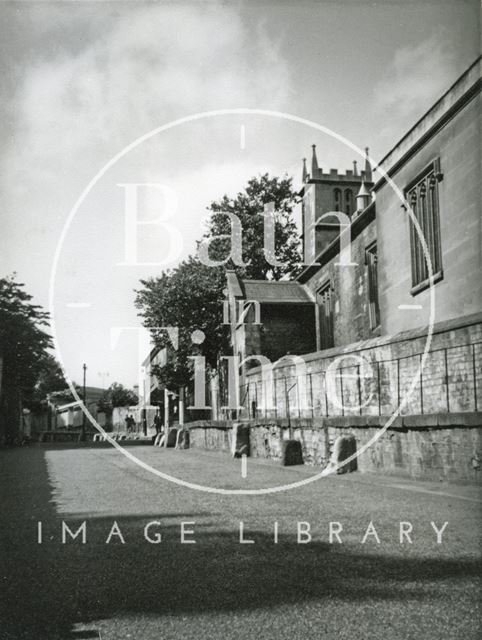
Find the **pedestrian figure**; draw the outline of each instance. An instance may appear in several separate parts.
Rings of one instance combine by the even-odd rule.
[[[129,414],[125,419],[126,425],[126,429],[128,433],[130,433],[134,431],[135,424],[136,424],[132,414]]]
[[[146,436],[147,436],[147,413],[146,409],[143,409],[141,415],[141,420],[143,435]]]
[[[130,421],[131,431],[134,432],[136,431],[136,422],[132,414],[130,416]]]
[[[162,428],[162,424],[160,415],[157,412],[154,418],[153,425],[155,429],[156,433],[156,436],[161,432]]]

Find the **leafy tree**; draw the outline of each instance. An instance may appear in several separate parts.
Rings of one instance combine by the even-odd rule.
[[[231,247],[230,238],[218,238],[222,235],[231,235],[231,221],[223,212],[235,214],[241,222],[242,234],[243,262],[248,264],[244,267],[237,265],[230,259],[226,264],[226,268],[235,270],[242,277],[253,279],[271,279],[278,280],[285,276],[292,275],[298,270],[301,261],[299,237],[293,217],[293,209],[299,200],[292,186],[292,178],[287,176],[280,178],[264,174],[249,180],[246,188],[233,199],[225,195],[220,201],[211,203],[209,209],[212,213],[208,221],[204,239],[212,238],[209,247],[209,257],[214,261],[224,260],[229,254]],[[274,203],[275,230],[274,243],[276,260],[281,266],[273,266],[266,259],[264,251],[264,219],[262,215],[265,205]]]
[[[216,368],[220,355],[229,354],[229,329],[223,322],[223,304],[226,285],[226,269],[234,269],[242,277],[257,279],[278,279],[293,273],[300,263],[299,240],[292,214],[297,198],[292,186],[292,179],[288,177],[278,178],[266,174],[249,180],[246,189],[230,199],[226,194],[219,202],[212,202],[209,208],[213,214],[208,223],[204,239],[211,239],[209,246],[209,258],[214,261],[223,261],[230,252],[231,243],[229,238],[219,238],[220,235],[231,235],[231,221],[222,212],[234,213],[241,222],[243,234],[243,254],[248,265],[242,268],[229,260],[222,266],[210,266],[203,264],[198,257],[190,257],[174,269],[165,271],[160,277],[140,281],[144,288],[137,291],[135,303],[146,327],[179,327],[178,348],[174,350],[166,333],[152,331],[157,346],[170,348],[170,355],[165,366],[153,372],[169,389],[187,385],[192,375],[192,362],[189,357],[197,354],[205,356],[208,370]],[[266,261],[263,249],[264,217],[258,214],[263,212],[265,204],[274,203],[275,217],[275,258],[283,265],[275,267]],[[193,344],[192,332],[200,329],[206,338],[200,344]]]
[[[2,358],[2,391],[0,401],[0,414],[3,419],[2,427],[3,435],[7,440],[15,440],[21,406],[30,406],[36,409],[50,388],[59,388],[67,386],[61,380],[60,369],[48,350],[52,347],[51,339],[45,329],[48,324],[48,314],[39,305],[31,304],[32,297],[24,289],[24,285],[15,281],[14,276],[0,278],[0,354]]]
[[[69,387],[64,389],[58,390],[49,393],[49,398],[51,402],[57,405],[67,404],[76,401],[76,398],[72,394]],[[83,388],[79,385],[74,382],[73,381],[73,385],[77,392],[80,398],[82,398],[83,392]]]
[[[61,368],[54,356],[46,352],[41,362],[42,366],[32,392],[26,398],[26,403],[29,408],[33,410],[40,409],[47,396],[51,397],[57,394],[62,394],[67,398],[65,402],[74,401],[68,388]]]
[[[24,285],[14,281],[13,277],[0,279],[0,342],[2,350],[4,375],[9,382],[16,385],[24,392],[30,392],[34,387],[38,377],[44,366],[46,354],[46,350],[52,346],[51,339],[42,327],[48,325],[48,314],[39,305],[35,305],[30,302],[32,297],[23,290]]]
[[[226,286],[225,269],[220,267],[208,267],[192,256],[175,268],[165,272],[159,277],[140,281],[144,288],[136,292],[136,303],[146,327],[178,327],[178,345],[175,351],[166,331],[152,331],[156,346],[169,348],[171,356],[164,367],[153,371],[163,384],[171,388],[176,388],[187,384],[191,376],[192,362],[189,357],[197,354],[204,355],[208,366],[215,367],[220,353],[228,353],[228,331],[223,322],[223,291]],[[200,334],[192,335],[194,331],[202,331],[205,337],[201,344],[197,344]]]
[[[36,392],[42,397],[44,397],[52,392],[64,390],[67,386],[61,367],[53,355],[46,353],[44,358],[42,370],[40,372],[35,387]]]
[[[109,389],[104,392],[98,403],[98,407],[100,411],[103,411],[108,414],[112,413],[113,408],[118,407],[122,407],[134,405],[138,403],[138,398],[135,392],[125,387],[119,383],[115,382],[110,385]]]

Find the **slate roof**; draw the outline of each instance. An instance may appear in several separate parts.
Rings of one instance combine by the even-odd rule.
[[[233,271],[227,271],[227,288],[230,295],[237,299],[254,300],[266,304],[281,304],[285,303],[298,304],[311,304],[315,301],[311,293],[307,287],[298,281],[274,281],[247,279],[242,279]]]
[[[227,284],[230,294],[237,298],[239,297],[243,298],[243,292],[240,284],[240,280],[234,271],[229,270],[226,274],[227,278]]]
[[[248,300],[256,300],[262,303],[313,303],[313,300],[308,291],[299,282],[293,281],[276,281],[254,280],[241,280],[244,291],[244,298]]]

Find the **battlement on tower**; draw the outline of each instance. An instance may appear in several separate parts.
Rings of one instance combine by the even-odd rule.
[[[339,173],[337,169],[332,168],[326,172],[320,167],[317,174],[312,176],[308,173],[304,182],[322,181],[353,182],[361,183],[361,181],[365,179],[365,172],[363,171],[355,174],[352,169],[347,169],[345,173]]]
[[[303,159],[302,184],[319,183],[330,184],[337,183],[348,183],[352,186],[360,185],[364,183],[371,188],[372,184],[372,170],[368,152],[368,148],[365,149],[366,157],[365,156],[364,170],[359,171],[357,165],[357,161],[353,160],[353,169],[346,169],[345,173],[339,173],[337,168],[331,168],[326,172],[319,166],[316,151],[316,145],[313,143],[312,148],[311,171],[309,173],[306,162],[306,158]]]

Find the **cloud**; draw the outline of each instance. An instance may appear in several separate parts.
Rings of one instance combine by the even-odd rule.
[[[248,39],[238,13],[232,8],[207,6],[197,9],[192,6],[143,8],[136,12],[128,12],[92,45],[76,55],[46,60],[35,65],[26,74],[19,98],[19,114],[25,134],[29,139],[30,153],[43,158],[59,156],[58,142],[68,147],[70,152],[91,148],[96,141],[102,144],[125,142],[132,136],[138,135],[167,120],[206,109],[231,106],[282,103],[287,86],[286,70],[281,62],[273,66],[274,53],[270,41],[260,35],[254,47],[248,47]]]
[[[3,134],[0,200],[0,225],[9,245],[0,254],[1,272],[17,271],[39,303],[46,306],[51,260],[65,218],[87,183],[110,158],[137,137],[176,118],[207,110],[238,107],[283,109],[291,88],[287,64],[280,55],[279,43],[271,41],[262,26],[251,31],[234,4],[114,3],[37,4],[24,11],[19,22],[26,48],[21,47],[15,34],[8,43],[12,63],[8,85],[14,88],[2,113],[8,113],[8,132]],[[240,188],[242,179],[262,166],[248,162],[250,173],[228,146],[226,128],[213,122],[194,129],[182,128],[133,152],[113,173],[120,179],[143,179],[151,170],[155,181],[167,175],[183,197],[179,215],[186,251],[194,247],[194,239],[200,235],[199,219],[210,199],[220,197],[224,191]],[[61,260],[61,275],[69,294],[75,298],[93,286],[102,287],[108,272],[98,272],[103,259],[111,268],[115,304],[136,321],[132,291],[140,276],[111,266],[118,262],[117,249],[123,232],[121,207],[115,219],[119,191],[111,174],[112,189],[105,185],[89,199],[77,220],[76,233],[69,233]],[[100,331],[87,330],[89,344],[81,354],[94,369],[104,370],[112,355]],[[71,371],[79,370],[79,340],[71,321],[58,311],[58,326],[65,326],[66,367]],[[131,348],[111,369],[117,378],[128,382],[134,374],[136,358]],[[99,239],[101,259],[91,257]],[[110,316],[102,310],[97,322],[108,322]],[[209,147],[203,155],[201,147],[207,138]],[[235,141],[239,155],[239,132]]]
[[[383,72],[381,78],[374,88],[375,109],[384,119],[387,123],[386,131],[381,131],[382,135],[386,134],[393,138],[394,131],[401,133],[415,122],[443,93],[454,79],[456,74],[456,66],[453,54],[447,46],[444,34],[441,30],[434,35],[417,46],[409,46],[398,49],[395,53],[392,61]]]
[[[21,265],[22,259],[30,250],[40,259],[46,259],[38,253],[48,245],[49,233],[58,232],[61,221],[89,179],[111,156],[140,135],[171,120],[204,110],[243,106],[282,109],[289,90],[289,74],[276,43],[269,40],[263,29],[250,33],[235,5],[207,4],[119,5],[113,13],[107,6],[93,11],[88,3],[70,12],[61,5],[33,6],[28,29],[37,24],[35,46],[29,56],[23,53],[21,77],[9,102],[9,114],[13,114],[10,133],[2,149],[2,198],[0,215],[5,219],[5,230],[11,242],[8,262]]]

